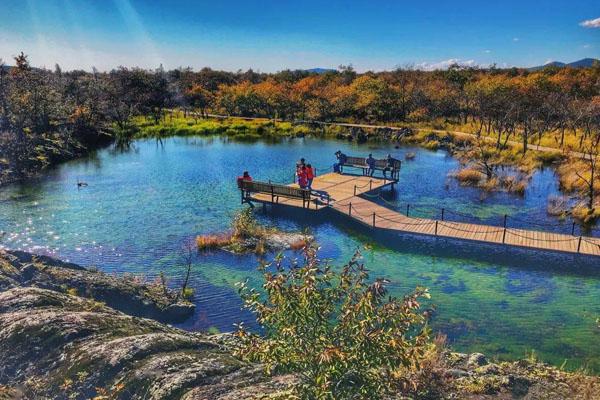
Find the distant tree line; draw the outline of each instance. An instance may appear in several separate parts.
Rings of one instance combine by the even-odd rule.
[[[120,67],[109,72],[62,71],[58,65],[54,71],[32,68],[24,54],[19,54],[10,68],[0,62],[0,176],[21,177],[62,159],[74,157],[111,140],[125,140],[135,132],[132,116],[143,114],[159,121],[167,108],[175,107],[207,113],[217,113],[235,116],[332,121],[337,120],[369,122],[429,122],[442,120],[476,124],[480,132],[497,137],[498,147],[508,140],[521,140],[525,152],[532,139],[549,132],[553,133],[559,146],[564,146],[565,132],[578,132],[581,146],[598,133],[600,114],[600,65],[589,68],[548,68],[533,72],[524,69],[470,68],[454,66],[442,71],[422,71],[404,67],[393,71],[357,73],[349,66],[321,74],[288,70],[270,74],[251,71],[225,72],[207,68],[197,71],[187,68],[166,71],[161,67],[155,70]]]

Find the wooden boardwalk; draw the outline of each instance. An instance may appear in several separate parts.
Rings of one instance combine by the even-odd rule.
[[[398,211],[380,205],[361,196],[393,184],[393,181],[367,177],[332,173],[317,176],[313,182],[313,190],[321,190],[327,192],[331,198],[330,205],[315,200],[308,209],[317,211],[326,208],[330,208],[350,218],[374,229],[423,235],[444,237],[463,240],[544,250],[600,256],[600,238],[596,238],[522,229],[450,221],[408,217]],[[302,200],[280,198],[279,204],[289,206],[302,208]],[[254,194],[251,200],[263,203],[271,203],[271,195]]]

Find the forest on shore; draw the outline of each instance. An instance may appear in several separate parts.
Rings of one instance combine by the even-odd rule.
[[[240,117],[260,117],[288,121],[330,121],[396,125],[430,129],[466,131],[488,139],[484,145],[475,141],[466,144],[471,148],[461,152],[463,158],[475,160],[476,171],[468,170],[458,177],[465,182],[475,181],[482,186],[492,186],[495,168],[506,162],[528,170],[539,165],[526,158],[533,144],[555,148],[564,155],[574,151],[585,156],[578,161],[568,163],[561,174],[561,184],[569,190],[578,191],[585,203],[583,215],[595,207],[600,189],[598,156],[600,147],[600,64],[590,68],[550,67],[535,71],[524,69],[473,68],[455,65],[446,70],[429,71],[401,68],[391,71],[357,73],[350,67],[319,73],[300,70],[263,73],[252,71],[225,72],[206,68],[196,71],[186,67],[168,71],[160,67],[155,70],[120,67],[108,72],[64,71],[57,65],[54,70],[34,68],[22,52],[9,66],[0,61],[0,184],[24,179],[58,162],[77,157],[113,141],[126,142],[140,134],[140,118],[158,126],[170,110],[196,111],[196,115],[216,114]],[[446,138],[426,137],[432,148]],[[560,161],[561,155],[546,155],[547,160]],[[514,147],[508,152],[502,153],[511,142]],[[156,132],[170,132],[161,128]],[[208,132],[222,132],[218,128]]]

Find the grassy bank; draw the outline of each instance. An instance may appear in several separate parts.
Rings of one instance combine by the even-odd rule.
[[[163,138],[171,136],[214,135],[222,135],[241,140],[248,140],[266,138],[293,137],[301,137],[311,132],[307,126],[295,125],[289,122],[278,122],[267,120],[246,120],[241,118],[209,119],[185,117],[181,114],[168,115],[157,123],[153,118],[145,117],[136,117],[134,121],[137,128],[136,138]]]
[[[561,130],[547,131],[531,135],[528,139],[528,145],[546,147],[555,149],[559,152],[566,151],[576,151],[580,148],[582,143],[589,144],[589,139],[582,142],[582,132],[570,129],[565,129],[563,133]],[[488,131],[487,127],[475,122],[460,123],[444,119],[439,119],[426,122],[408,122],[400,124],[399,126],[406,126],[416,130],[435,130],[453,132],[462,132],[477,135],[478,133],[485,137],[487,137],[494,142],[498,140],[498,136],[495,132]],[[522,138],[519,133],[514,133],[509,135],[505,132],[500,135],[500,142],[510,141],[522,143]],[[523,146],[518,146],[521,150]]]

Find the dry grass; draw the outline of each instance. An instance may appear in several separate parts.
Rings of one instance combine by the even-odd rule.
[[[474,168],[470,167],[467,167],[462,169],[455,173],[455,177],[461,184],[466,185],[471,185],[475,186],[479,184],[486,177],[481,172]]]
[[[309,242],[307,239],[301,239],[303,240],[299,240],[290,244],[290,249],[294,251],[297,251],[305,248]]]
[[[548,165],[551,164],[558,164],[563,161],[566,157],[563,153],[557,150],[558,151],[538,152],[536,154],[537,161],[538,160],[544,164]]]
[[[572,214],[574,218],[580,221],[584,224],[592,224],[596,222],[600,217],[600,205],[597,204],[597,206],[591,209],[584,205],[578,205],[572,209]]]
[[[434,151],[439,149],[441,145],[439,141],[435,140],[430,140],[426,142],[423,145],[426,149]]]
[[[513,193],[522,196],[524,195],[528,184],[528,179],[525,177],[519,177],[511,175],[500,178],[500,186],[506,189],[509,193]]]
[[[267,250],[266,242],[265,242],[264,238],[261,238],[257,241],[256,246],[254,252],[258,255],[262,255],[266,254]]]
[[[232,241],[232,233],[222,233],[220,234],[213,234],[199,235],[196,239],[196,243],[199,250],[206,250],[220,248],[224,246],[229,245]]]
[[[587,188],[585,182],[576,174],[578,172],[587,179],[589,179],[590,173],[589,163],[579,159],[573,158],[568,160],[568,162],[562,163],[557,169],[560,184],[563,189],[568,192],[576,192],[588,189]],[[600,179],[596,183],[595,190],[600,193]]]

